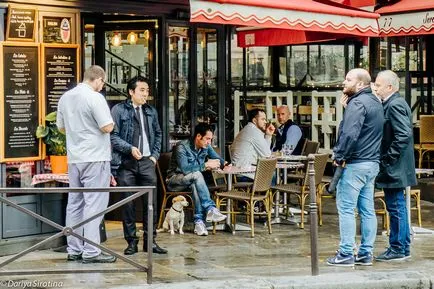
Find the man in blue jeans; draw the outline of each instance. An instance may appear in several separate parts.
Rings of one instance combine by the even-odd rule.
[[[168,171],[167,184],[168,189],[174,191],[181,191],[191,187],[195,209],[194,217],[195,227],[194,232],[200,236],[206,236],[208,233],[205,224],[205,220],[208,222],[219,222],[225,220],[226,216],[220,213],[210,195],[210,193],[202,172],[209,170],[218,169],[226,163],[214,150],[210,145],[213,137],[213,131],[211,126],[205,123],[200,123],[196,126],[192,139],[181,141],[175,148],[172,155],[170,166]]]
[[[383,131],[383,124],[384,120],[382,103],[372,93],[370,86],[371,77],[365,69],[354,69],[349,71],[344,82],[343,94],[348,97],[344,115],[339,130],[339,136],[334,150],[334,165],[345,166],[337,187],[336,200],[339,218],[340,234],[340,245],[336,255],[327,259],[327,265],[338,266],[372,265],[372,254],[377,228],[377,222],[374,205],[374,182],[379,170],[380,148]],[[361,244],[355,258],[353,252],[356,232],[355,213],[356,207],[361,219]]]
[[[383,103],[385,120],[383,139],[381,149],[380,173],[377,179],[377,186],[383,188],[385,195],[386,207],[389,213],[390,221],[389,248],[384,252],[375,258],[378,261],[385,261],[402,260],[410,257],[410,234],[406,203],[404,195],[405,187],[416,185],[415,163],[413,147],[413,139],[412,116],[410,108],[403,97],[398,94],[400,78],[393,71],[387,70],[379,73],[377,76],[374,89],[377,96],[382,99]]]

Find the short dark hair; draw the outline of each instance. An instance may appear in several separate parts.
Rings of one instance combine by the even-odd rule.
[[[258,108],[251,110],[248,112],[248,120],[249,122],[253,122],[253,119],[257,117],[261,111],[262,112],[265,114],[265,110]]]
[[[206,123],[202,122],[197,124],[194,130],[194,139],[199,133],[202,137],[205,136],[208,131],[211,131],[209,132],[213,133],[213,127]]]
[[[149,82],[148,79],[140,75],[139,75],[130,79],[127,84],[127,92],[129,95],[129,90],[135,90],[137,86],[137,82],[144,82],[148,84],[149,86]]]

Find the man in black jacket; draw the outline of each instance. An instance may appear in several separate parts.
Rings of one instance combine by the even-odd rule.
[[[155,168],[156,162],[160,154],[162,133],[158,121],[157,110],[146,102],[149,95],[149,88],[147,79],[141,76],[138,76],[131,79],[127,85],[127,90],[131,98],[114,106],[111,112],[116,126],[111,134],[112,152],[113,150],[112,163],[112,170],[117,179],[120,186],[156,186],[157,182],[157,178]],[[124,236],[129,246],[124,250],[124,254],[131,255],[138,252],[138,243],[139,239],[136,235],[135,212],[134,202],[130,202],[123,206],[123,222]],[[157,195],[155,189],[153,195],[154,219],[152,224],[147,224],[147,197],[142,197],[143,203],[143,217],[144,241],[143,250],[147,252],[147,235],[148,225],[153,231],[153,253],[164,254],[168,251],[159,247],[155,241],[156,233],[157,211]],[[131,193],[126,193],[125,198],[133,194]]]
[[[365,69],[354,69],[349,71],[344,82],[343,93],[348,96],[347,106],[339,130],[339,136],[333,150],[335,165],[345,166],[337,186],[336,202],[339,216],[340,238],[339,250],[335,256],[327,259],[327,264],[337,266],[372,265],[372,253],[377,231],[377,222],[374,205],[374,182],[379,170],[380,148],[383,131],[383,124],[384,120],[382,103],[372,93],[370,86],[371,77]],[[355,214],[356,207],[361,219],[361,244],[355,258],[353,252],[356,231]]]
[[[413,147],[413,139],[412,116],[410,108],[403,97],[399,96],[399,78],[393,71],[387,70],[378,73],[375,83],[374,90],[377,96],[382,100],[383,104],[385,120],[383,138],[381,148],[381,153],[380,172],[377,179],[377,186],[384,189],[386,206],[389,213],[390,221],[389,248],[384,252],[375,258],[378,261],[402,260],[410,257],[410,231],[409,227],[406,203],[404,195],[405,187],[416,185],[415,163]]]

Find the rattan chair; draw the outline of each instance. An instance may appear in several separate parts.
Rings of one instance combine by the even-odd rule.
[[[374,201],[378,201],[376,202],[380,204],[380,207],[375,209],[375,213],[378,215],[382,216],[382,219],[383,229],[385,229],[387,234],[389,234],[389,229],[390,225],[389,220],[389,216],[388,212],[386,208],[386,204],[384,198],[384,191],[375,191],[374,194]]]
[[[301,184],[296,184],[292,183],[288,184],[282,184],[274,186],[272,189],[277,190],[281,192],[291,194],[295,194],[299,201],[301,212],[301,219],[300,228],[304,229],[304,208],[306,200],[310,193],[308,168],[307,168],[302,181]],[[315,174],[316,194],[318,194],[318,190],[321,183],[325,168],[329,157],[328,154],[315,154],[314,164]]]
[[[163,196],[162,199],[162,204],[159,217],[158,228],[161,228],[165,217],[165,213],[171,208],[166,208],[168,201],[172,199],[177,196],[182,195],[189,199],[189,203],[194,211],[194,203],[192,197],[192,191],[168,191],[166,184],[166,174],[170,164],[172,153],[170,152],[168,153],[162,153],[157,163],[157,168],[158,180],[160,184]]]
[[[254,237],[254,214],[261,214],[260,212],[256,213],[254,209],[256,202],[263,202],[267,216],[268,230],[270,234],[272,233],[271,226],[271,207],[272,203],[270,189],[277,162],[277,159],[258,159],[254,181],[252,187],[246,191],[240,190],[234,190],[226,192],[220,192],[216,193],[216,205],[218,209],[223,201],[231,200],[245,203],[246,213],[248,217],[251,228],[251,237]],[[226,213],[228,213],[235,216],[241,212],[237,211],[234,211],[234,205],[232,201],[232,207],[227,209]],[[232,218],[235,232],[236,218]],[[213,233],[215,234],[216,225],[214,222],[213,227]],[[242,205],[237,207],[241,209]]]
[[[323,179],[322,177],[321,182],[318,187],[317,194],[318,215],[318,222],[321,227],[323,223],[322,212],[322,199],[325,198],[333,198],[334,196],[335,195],[328,194],[324,194],[325,191],[327,186],[329,185],[332,179],[332,177],[330,176],[323,176]]]
[[[418,223],[419,227],[422,227],[421,208],[420,193],[420,189],[411,189],[410,193],[411,199],[412,197],[415,201],[415,206],[411,207],[411,210],[415,210],[417,211]]]
[[[424,155],[428,152],[428,156],[430,151],[434,151],[434,115],[420,115],[420,129],[419,144],[415,144],[414,147],[418,152],[419,157],[418,166],[420,168],[422,168],[422,163]],[[429,159],[428,162],[429,165]]]

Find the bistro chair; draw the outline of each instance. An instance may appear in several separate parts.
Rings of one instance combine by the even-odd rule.
[[[306,139],[301,153],[302,156],[307,156],[310,154],[317,154],[319,150],[320,143]],[[287,175],[288,179],[292,182],[299,180],[301,180],[300,181],[304,179],[307,168],[308,161],[307,160],[305,161],[301,161],[303,162],[305,166],[301,169],[296,170],[295,172]]]
[[[415,206],[411,207],[411,210],[415,210],[417,211],[418,223],[419,227],[422,227],[421,208],[420,193],[420,189],[411,189],[410,191],[410,195],[415,201]]]
[[[236,175],[233,175],[233,183],[232,187],[236,189],[247,190],[253,185],[253,182],[249,182],[247,181],[241,182],[237,181]],[[232,158],[231,145],[228,145],[228,150],[230,162],[232,162]]]
[[[263,214],[260,212],[256,213],[254,209],[257,202],[262,202],[266,211],[269,235],[272,233],[271,226],[271,205],[272,207],[271,193],[270,189],[277,162],[277,159],[259,159],[257,163],[254,181],[252,187],[246,191],[233,189],[235,190],[224,192],[220,192],[216,193],[216,205],[219,210],[222,201],[232,200],[232,206],[225,212],[235,216],[241,212],[235,211],[233,201],[243,202],[246,204],[245,209],[251,228],[251,237],[254,237],[254,214],[261,215]],[[233,222],[234,230],[236,225],[236,217],[232,218]],[[213,233],[215,234],[217,224],[213,223]],[[243,206],[236,206],[240,209],[243,209]]]
[[[280,184],[272,187],[273,190],[277,190],[284,193],[293,194],[297,196],[300,206],[301,212],[301,219],[300,228],[304,229],[304,208],[306,200],[310,193],[308,168],[306,169],[303,180],[300,184],[298,183]],[[328,154],[315,154],[314,164],[315,174],[315,188],[317,195],[319,189],[328,159],[329,158]]]
[[[321,180],[321,182],[318,187],[317,194],[318,215],[318,221],[320,226],[322,226],[323,222],[322,213],[322,199],[325,198],[332,198],[335,196],[331,194],[324,194],[328,185],[329,185],[332,179],[332,177],[330,176],[323,176]]]
[[[382,191],[375,191],[374,194],[374,201],[377,201],[378,204],[380,204],[380,207],[377,207],[375,210],[376,215],[378,215],[382,216],[382,219],[383,229],[385,229],[387,234],[389,234],[390,225],[389,222],[389,216],[388,212],[386,208],[386,205],[384,197],[384,191],[380,190]]]
[[[172,153],[168,152],[169,153],[162,153],[157,163],[157,169],[158,179],[160,183],[162,192],[163,193],[162,204],[159,217],[158,228],[161,228],[163,222],[165,217],[165,212],[169,211],[170,207],[166,208],[168,201],[172,199],[177,196],[181,195],[189,199],[192,208],[194,211],[194,203],[192,197],[192,191],[168,191],[166,184],[167,170],[169,169]]]
[[[424,155],[427,153],[428,157],[428,166],[430,163],[429,156],[429,152],[434,150],[434,115],[420,115],[420,127],[419,144],[415,144],[414,147],[417,151],[419,156],[418,167],[422,169],[422,163]]]

